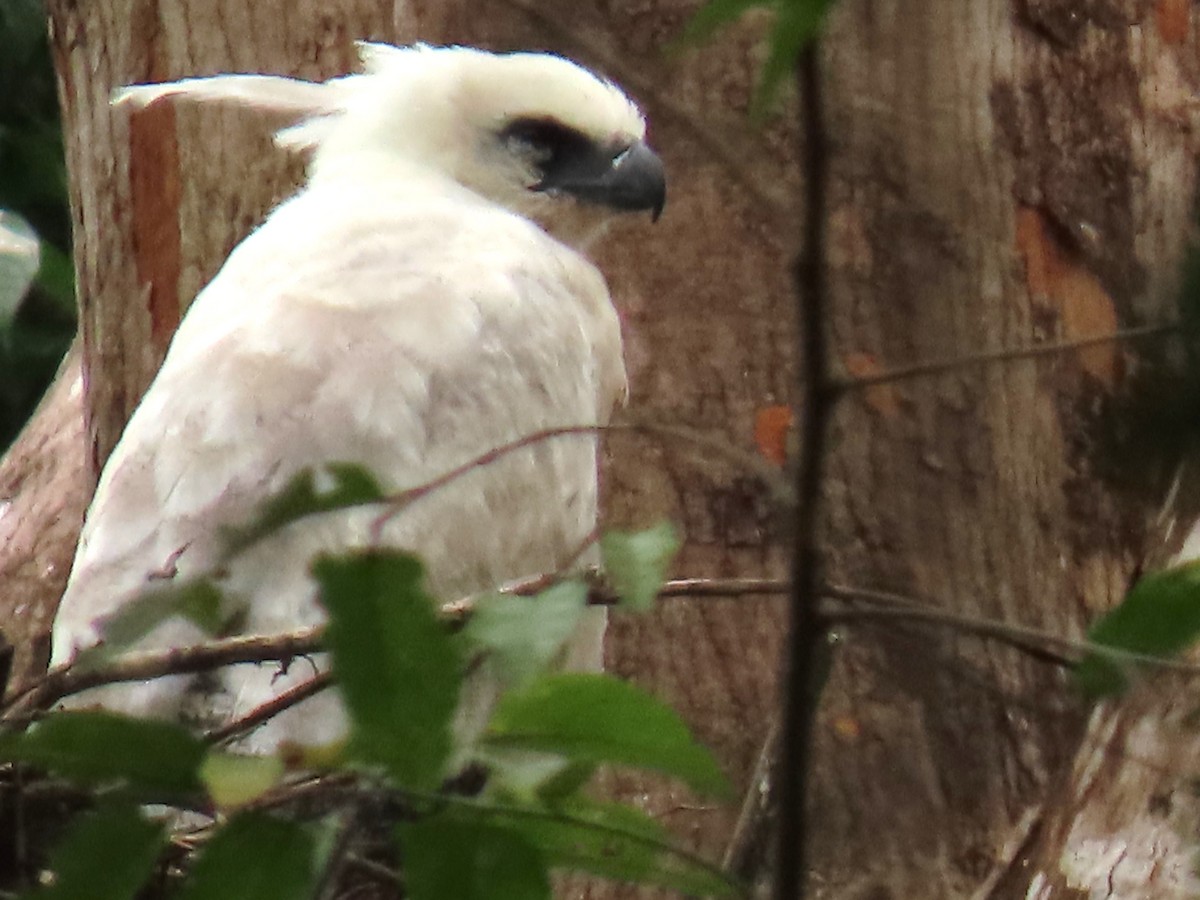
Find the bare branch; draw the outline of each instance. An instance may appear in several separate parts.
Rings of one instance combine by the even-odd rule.
[[[314,627],[287,634],[268,636],[235,637],[188,647],[125,654],[104,667],[85,667],[69,664],[55,668],[8,700],[0,722],[10,722],[44,709],[63,698],[101,685],[147,680],[174,674],[187,674],[213,670],[227,665],[285,660],[319,651],[322,628]]]
[[[213,744],[220,743],[245,734],[286,710],[321,692],[333,684],[332,674],[328,672],[320,672],[311,678],[253,709],[249,713],[222,726],[208,731],[204,736],[206,741]]]
[[[573,436],[595,436],[609,432],[629,432],[676,438],[708,451],[742,468],[762,481],[779,504],[790,505],[792,491],[783,475],[763,458],[692,428],[676,425],[627,420],[603,425],[569,425],[539,430],[495,447],[424,483],[395,493],[382,501],[389,508],[372,522],[372,538],[377,542],[381,540],[383,528],[410,505],[475,470],[492,464],[514,452],[551,439]],[[374,505],[380,501],[369,501],[357,505]]]
[[[873,374],[835,380],[835,386],[838,391],[845,392],[861,390],[875,386],[923,377],[934,376],[971,367],[1057,356],[1073,351],[1106,344],[1176,335],[1181,333],[1183,327],[1179,322],[1119,329],[1112,332],[1064,341],[1051,341],[1031,346],[979,352],[940,360],[931,360],[881,371]]]

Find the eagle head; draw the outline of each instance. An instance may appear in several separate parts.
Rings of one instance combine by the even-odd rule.
[[[622,90],[567,59],[548,53],[494,53],[467,47],[360,43],[364,72],[319,83],[272,75],[221,75],[123,88],[114,94],[114,103],[145,106],[167,97],[230,103],[290,117],[296,123],[277,132],[277,142],[286,148],[311,153],[310,181],[397,186],[447,192],[463,189],[537,222],[558,238],[577,245],[590,238],[618,211],[648,211],[657,219],[665,203],[664,166],[645,141],[645,120]]]
[[[380,174],[413,166],[446,178],[514,212],[535,220],[557,235],[576,243],[618,211],[649,211],[656,220],[666,202],[663,164],[645,142],[646,122],[638,109],[620,89],[567,59],[547,53],[492,53],[471,48],[362,44],[365,73],[342,80],[348,89],[343,111],[316,142],[312,171],[315,180],[330,172],[352,171],[357,179],[376,165]]]

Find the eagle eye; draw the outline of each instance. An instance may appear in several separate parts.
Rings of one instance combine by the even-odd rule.
[[[502,130],[501,137],[507,146],[528,157],[541,168],[550,171],[568,160],[588,155],[595,152],[593,142],[580,132],[554,119],[536,118],[520,118],[513,121]]]

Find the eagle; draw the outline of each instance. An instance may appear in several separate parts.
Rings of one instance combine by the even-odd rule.
[[[628,392],[619,320],[603,277],[582,253],[616,213],[646,211],[656,220],[665,202],[664,166],[648,145],[642,112],[617,86],[553,54],[361,43],[362,72],[319,83],[268,75],[221,75],[122,89],[113,100],[119,106],[143,106],[173,97],[235,104],[288,119],[276,138],[281,147],[309,154],[305,184],[237,246],[185,314],[161,366],[102,471],[53,628],[52,664],[64,663],[102,639],[103,623],[152,586],[211,573],[222,557],[222,529],[251,520],[263,502],[301,473],[336,461],[362,465],[391,493],[413,488],[500,446],[544,429],[606,423]],[[466,597],[568,565],[598,525],[598,448],[595,434],[576,434],[529,444],[457,478],[372,533],[379,509],[343,510],[297,521],[227,563],[220,573],[222,589],[243,601],[243,632],[268,636],[323,622],[309,563],[316,555],[376,545],[412,551],[424,561],[428,591],[444,600]],[[78,701],[140,716],[220,723],[244,714],[311,676],[306,666],[234,666],[203,682],[187,675],[98,688]],[[247,750],[269,753],[283,743],[320,744],[340,738],[348,726],[336,692],[325,692],[280,715],[245,739]],[[574,667],[600,667],[604,619],[593,611],[578,628],[567,653]],[[159,625],[137,647],[151,650],[193,644],[205,637],[194,624],[177,617]]]

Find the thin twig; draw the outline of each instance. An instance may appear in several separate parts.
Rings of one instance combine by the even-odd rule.
[[[744,578],[689,578],[668,580],[658,594],[662,597],[759,595],[782,595],[790,592],[790,581],[783,579],[742,577]]]
[[[931,360],[889,369],[866,375],[833,380],[835,389],[840,392],[856,391],[884,384],[892,384],[900,381],[943,374],[971,367],[1027,360],[1056,355],[1105,344],[1174,335],[1181,332],[1182,326],[1179,322],[1127,328],[1088,337],[1059,341],[1052,341],[1030,346],[980,352],[937,360]]]
[[[822,486],[826,444],[836,397],[827,372],[825,236],[828,168],[820,63],[820,42],[815,37],[802,54],[797,74],[800,97],[804,166],[804,248],[797,265],[795,279],[802,346],[803,386],[800,457],[796,477],[796,491],[793,574],[779,770],[777,777],[780,824],[774,892],[777,900],[800,900],[804,897],[807,871],[807,783],[814,716],[822,677],[821,656],[829,624],[819,609],[820,563],[819,536]]]
[[[986,618],[945,612],[938,606],[929,602],[921,602],[894,592],[826,583],[822,591],[828,599],[853,603],[871,603],[872,609],[839,608],[826,612],[831,620],[845,622],[878,620],[883,621],[907,620],[915,623],[938,625],[969,634],[998,641],[1054,665],[1071,668],[1078,660],[1064,653],[1075,652],[1081,656],[1088,652],[1104,652],[1112,649],[1062,637],[1031,627],[1010,624]]]
[[[497,446],[419,485],[392,494],[382,500],[357,502],[346,506],[367,506],[383,504],[389,507],[374,520],[371,527],[372,539],[377,542],[381,540],[384,527],[413,503],[478,469],[488,466],[517,451],[556,438],[574,436],[595,436],[610,432],[630,432],[677,438],[704,449],[742,468],[762,481],[778,502],[787,504],[791,496],[791,488],[778,470],[761,457],[694,429],[683,426],[628,420],[604,425],[569,425],[538,430]]]
[[[333,683],[332,673],[328,672],[320,672],[314,676],[255,708],[245,715],[217,728],[208,731],[203,738],[208,742],[214,744],[220,743],[241,735],[259,726],[290,708],[330,687]]]
[[[723,860],[723,867],[733,875],[747,883],[768,869],[770,844],[777,816],[777,807],[771,802],[775,793],[773,781],[780,756],[780,732],[778,718],[773,718],[761,748],[729,842]]]
[[[188,647],[131,653],[115,658],[105,666],[75,670],[70,665],[57,668],[18,691],[10,701],[0,721],[15,725],[66,696],[105,685],[209,671],[229,665],[283,661],[320,651],[323,628],[315,627],[278,635],[228,638]],[[819,585],[821,616],[827,621],[853,622],[898,621],[940,627],[993,640],[1067,667],[1089,653],[1120,663],[1135,664],[1188,675],[1200,675],[1200,665],[1056,635],[1037,628],[942,611],[944,605],[885,590],[836,584]],[[666,581],[658,595],[661,599],[782,595],[789,592],[790,581],[776,578],[684,578]],[[326,687],[329,675],[319,674],[233,722],[206,735],[208,740],[218,742],[253,727]],[[505,587],[504,592],[527,597],[561,580],[562,573],[553,577],[541,576]],[[464,622],[471,615],[477,596],[442,605],[440,613],[448,623]],[[615,605],[620,598],[608,587],[594,584],[587,597],[590,605]],[[846,604],[871,604],[871,608],[847,608]]]
[[[398,873],[387,866],[357,854],[352,853],[347,855],[346,860],[347,865],[358,869],[366,873],[378,881],[393,887],[401,887],[403,883]]]
[[[834,621],[906,621],[937,626],[965,634],[996,640],[1027,653],[1034,652],[1056,664],[1071,667],[1084,657],[1093,654],[1116,663],[1136,665],[1187,675],[1200,675],[1200,664],[1059,635],[1035,627],[1007,623],[987,618],[943,611],[946,604],[936,604],[927,599],[918,599],[892,591],[827,583],[821,589],[828,599],[843,603],[866,602],[872,604],[873,609],[847,609],[841,606],[827,611],[826,615]]]
[[[5,703],[0,722],[16,723],[68,696],[105,685],[209,671],[229,665],[280,661],[320,651],[323,628],[318,626],[276,635],[225,638],[187,647],[125,653],[102,666],[80,667],[69,664],[57,667],[31,683],[20,688]],[[786,591],[786,583],[775,579],[740,579],[682,579],[665,583],[662,594],[666,597],[780,593]],[[450,621],[465,620],[471,613],[476,598],[472,597],[443,605],[442,614]],[[554,583],[558,578],[539,577],[507,587],[506,592],[521,594],[535,593]],[[618,599],[611,591],[596,589],[588,599],[595,605],[613,605]],[[209,736],[213,740],[222,740],[223,736]]]
[[[327,855],[324,867],[311,894],[317,900],[335,900],[339,886],[340,876],[349,853],[349,849],[360,828],[359,809],[351,809],[344,814],[334,837],[332,846]]]
[[[321,627],[313,627],[286,634],[229,638],[194,646],[164,650],[127,653],[103,667],[58,666],[21,691],[9,703],[0,721],[8,722],[47,707],[64,697],[107,684],[147,680],[171,674],[190,674],[212,670],[226,665],[278,661],[308,654],[319,649]]]

